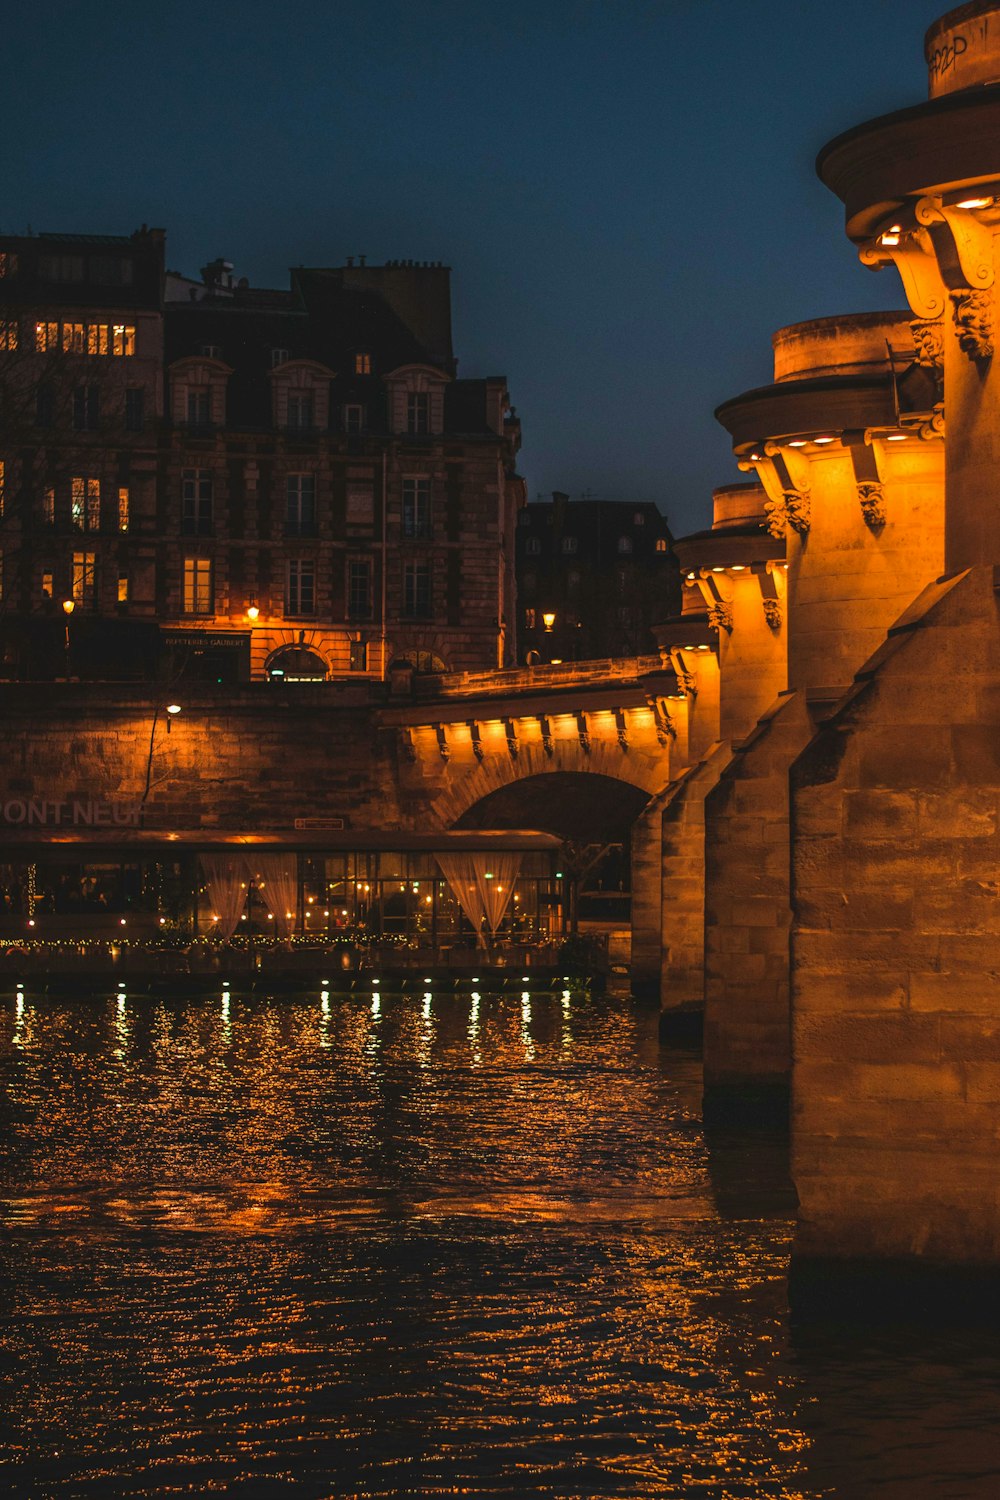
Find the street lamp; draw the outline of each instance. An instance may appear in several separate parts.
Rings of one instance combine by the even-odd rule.
[[[247,607],[246,612],[247,617],[251,624],[255,623],[259,617],[260,612],[259,608],[254,599],[251,600]]]
[[[71,675],[70,626],[69,622],[76,606],[74,598],[70,597],[62,600],[62,606],[65,616],[64,649],[65,678],[69,682]]]
[[[155,705],[151,728],[147,758],[144,789],[140,804],[142,815],[150,792],[152,767],[155,744],[155,736],[161,705],[158,699]],[[182,706],[174,701],[162,706],[167,718],[167,732],[169,735],[173,718],[182,711]]]
[[[556,617],[555,612],[543,612],[542,617],[543,623],[546,633],[551,633],[553,629]]]

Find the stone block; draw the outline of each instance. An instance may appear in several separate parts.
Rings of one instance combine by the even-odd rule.
[[[750,952],[768,955],[781,955],[787,964],[790,930],[786,923],[779,926],[772,925],[763,927],[757,926],[747,929],[736,929],[746,935]]]
[[[912,970],[931,971],[938,967],[942,939],[939,935],[911,932],[902,939],[898,933],[873,930],[832,931],[825,932],[796,928],[792,947],[797,983],[807,972],[856,974],[865,970],[893,972],[902,980]]]
[[[731,920],[734,926],[759,927],[788,927],[790,920],[790,914],[787,907],[781,900],[779,894],[747,897],[732,902]]]
[[[940,941],[940,967],[944,970],[952,970],[972,974],[979,973],[990,977],[1000,974],[1000,936],[971,930],[964,933],[954,933],[942,934]],[[966,909],[966,921],[971,929],[974,923]]]
[[[973,779],[972,784],[963,784],[943,794],[922,796],[918,800],[919,831],[922,836],[934,839],[978,839],[994,836],[997,832],[998,790],[981,789]]]
[[[912,1010],[951,1012],[958,1015],[969,1016],[981,1015],[990,1016],[1000,1015],[1000,976],[978,972],[930,971],[916,970],[909,975],[909,1000]]]
[[[988,722],[951,725],[950,733],[956,776],[962,783],[970,783],[974,787],[992,786],[1000,788],[1000,725]]]
[[[970,1016],[941,1012],[936,1018],[940,1030],[942,1053],[957,1062],[974,1061],[1000,1064],[1000,1021],[988,1015]]]
[[[870,1062],[880,1058],[918,1062],[938,1062],[941,1057],[941,1023],[936,1015],[896,1011],[871,1015],[816,1013],[802,1017],[797,1022],[795,1032],[796,1047],[804,1057],[818,1062],[825,1059],[832,1062]]]
[[[866,728],[859,742],[859,780],[862,787],[910,788],[944,786],[952,775],[952,740],[947,726],[921,726],[918,730],[908,724],[904,735],[896,725],[884,728]]]
[[[875,891],[853,890],[837,893],[828,902],[830,925],[836,928],[867,931],[906,931],[914,926],[914,898],[911,890],[897,887],[884,887]]]
[[[843,820],[843,792],[838,785],[825,784],[802,789],[795,795],[793,820],[797,838],[816,835],[836,835],[841,832]]]
[[[972,1061],[965,1064],[965,1071],[968,1099],[975,1103],[989,1103],[1000,1106],[1000,1062],[992,1061]],[[993,1134],[994,1140],[1000,1127],[1000,1109],[997,1109]]]
[[[712,946],[716,952],[724,954],[744,954],[757,950],[752,948],[753,931],[744,927],[737,928],[726,926],[712,928],[706,935],[706,942]]]
[[[845,793],[845,832],[848,837],[869,841],[913,836],[917,831],[917,798],[913,793],[889,790],[856,790]]]
[[[863,1098],[880,1098],[890,1100],[934,1101],[940,1098],[962,1098],[965,1092],[964,1065],[939,1061],[905,1061],[897,1061],[852,1063],[844,1067],[846,1096],[856,1095]]]

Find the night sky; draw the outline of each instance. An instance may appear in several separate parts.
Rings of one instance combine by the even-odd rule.
[[[711,487],[741,477],[711,411],[722,400],[770,378],[770,335],[777,326],[827,314],[902,305],[898,279],[862,269],[843,233],[841,206],[814,177],[814,155],[827,139],[866,118],[924,99],[923,31],[949,5],[921,0],[523,0],[246,1],[232,7],[58,0],[10,7],[6,15],[1,230],[129,233],[143,222],[168,229],[167,265],[189,273],[220,254],[256,284],[286,286],[289,264],[340,265],[347,255],[442,260],[453,266],[456,347],[463,375],[505,373],[525,428],[521,464],[531,495],[550,490],[657,501],[678,533],[706,523]]]

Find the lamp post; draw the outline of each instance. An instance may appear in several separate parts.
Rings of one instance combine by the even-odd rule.
[[[155,737],[161,706],[158,700],[155,705],[151,728],[147,758],[144,789],[140,804],[141,817],[144,822],[145,805],[150,792],[152,767],[155,744]],[[173,719],[182,711],[182,706],[174,701],[163,706],[166,716],[167,732],[169,736]]]
[[[62,606],[65,617],[64,646],[64,672],[65,678],[68,682],[71,677],[70,621],[72,615],[75,609],[75,600],[71,597],[63,599]]]
[[[553,634],[556,619],[556,611],[543,611],[542,618],[545,634]],[[549,643],[548,648],[550,653],[549,660],[551,664],[561,660],[551,655],[554,643]]]

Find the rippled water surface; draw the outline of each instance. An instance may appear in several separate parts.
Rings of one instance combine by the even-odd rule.
[[[706,1139],[699,1122],[700,1076],[696,1060],[658,1046],[655,1016],[620,999],[438,994],[321,999],[158,1001],[129,997],[66,1002],[8,997],[0,1007],[2,1255],[0,1281],[0,1488],[16,1496],[200,1495],[677,1497],[992,1497],[1000,1494],[1000,1359],[993,1334],[789,1327],[785,1281],[792,1222],[781,1143],[763,1134]]]

